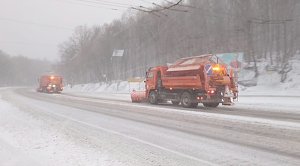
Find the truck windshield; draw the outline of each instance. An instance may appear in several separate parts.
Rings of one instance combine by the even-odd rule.
[[[149,73],[148,71],[147,78],[153,78],[153,72],[151,70]]]
[[[213,55],[209,60],[214,63],[219,64],[226,64],[220,59],[222,58],[220,58],[215,55]]]

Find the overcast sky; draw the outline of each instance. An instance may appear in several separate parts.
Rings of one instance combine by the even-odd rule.
[[[0,0],[0,50],[1,50],[11,55],[21,55],[38,59],[43,59],[45,58],[52,61],[59,61],[58,45],[70,37],[75,27],[82,25],[92,26],[97,25],[102,25],[105,23],[110,23],[112,20],[121,18],[122,14],[128,10],[129,5],[136,6],[142,5],[147,7],[152,6],[151,2],[159,2],[162,0]]]

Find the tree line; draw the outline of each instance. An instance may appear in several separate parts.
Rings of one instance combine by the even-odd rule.
[[[37,84],[37,80],[40,76],[40,75],[50,71],[51,67],[50,62],[42,60],[36,60],[21,56],[10,56],[4,52],[0,50],[0,87],[3,86],[22,86],[26,85],[30,86],[35,85]]]
[[[121,19],[112,21],[112,23],[93,27],[81,26],[77,27],[72,36],[66,41],[60,45],[61,62],[56,65],[56,70],[64,75],[69,82],[76,83],[98,82],[108,80],[125,80],[130,77],[140,76],[144,76],[146,70],[150,67],[170,63],[179,58],[184,57],[212,53],[243,52],[245,57],[246,61],[254,65],[253,69],[258,77],[258,72],[256,66],[257,61],[266,61],[270,66],[274,66],[279,71],[284,72],[290,58],[300,50],[300,0],[294,0],[190,0],[174,5],[171,9],[159,11],[155,9],[161,6],[171,6],[179,1],[165,0],[163,4],[157,5],[152,9],[159,12],[129,11],[124,14]],[[124,54],[121,58],[112,56],[114,50],[124,50]]]

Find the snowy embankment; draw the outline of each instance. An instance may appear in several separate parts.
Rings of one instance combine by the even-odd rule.
[[[287,75],[287,77],[284,82],[280,82],[281,78],[281,75],[276,67],[273,66],[269,67],[267,63],[263,60],[257,63],[259,75],[258,78],[254,78],[254,74],[253,70],[241,70],[239,77],[240,82],[248,81],[257,85],[253,86],[248,86],[239,85],[240,95],[245,96],[300,96],[300,55],[296,55],[293,59],[289,61],[289,66],[291,70]],[[80,84],[72,86],[66,86],[65,92],[86,94],[87,95],[91,93],[95,95],[106,94],[113,94],[117,96],[116,94],[129,94],[133,89],[138,90],[144,90],[144,83],[129,83],[126,81],[116,81],[111,83],[98,83]]]
[[[245,70],[241,71],[239,80],[249,80],[256,83],[256,86],[248,87],[239,85],[239,97],[234,108],[251,109],[249,110],[257,109],[266,111],[271,110],[279,112],[299,112],[300,108],[300,102],[298,102],[300,98],[300,54],[298,59],[298,57],[290,61],[292,69],[287,75],[287,78],[283,84],[280,81],[281,76],[278,71],[274,70],[266,70],[267,64],[263,62],[258,63],[259,74],[258,78],[254,78],[254,72],[249,70]],[[139,83],[129,83],[126,81],[120,81],[112,83],[98,83],[82,84],[71,86],[73,87],[67,86],[63,93],[79,96],[83,96],[97,98],[128,101],[131,101],[130,97],[130,93],[133,89],[138,90],[143,90],[145,86],[143,82]]]
[[[117,81],[119,82],[109,83],[98,83],[80,84],[72,86],[66,86],[63,92],[64,93],[72,94],[81,96],[96,97],[110,99],[126,100],[127,101],[131,100],[129,95],[132,90],[144,90],[144,84],[143,82],[139,83],[130,83],[126,81]]]
[[[242,81],[246,81],[248,80],[253,82],[257,84],[256,86],[248,87],[247,87],[240,85],[240,95],[256,95],[263,96],[261,95],[268,96],[300,96],[300,55],[299,55],[294,58],[294,59],[289,61],[289,68],[292,70],[287,73],[287,74],[286,78],[284,82],[280,82],[281,78],[281,74],[279,72],[276,67],[268,67],[267,63],[263,62],[258,63],[258,70],[259,74],[258,78],[254,78],[254,71],[244,70],[241,71],[239,80]]]

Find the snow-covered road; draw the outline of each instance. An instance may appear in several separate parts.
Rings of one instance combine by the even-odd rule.
[[[252,97],[241,99],[240,103],[233,107],[222,107],[215,109],[206,109],[200,106],[196,109],[186,109],[166,105],[154,106],[146,104],[131,104],[126,97],[121,95],[116,97],[108,96],[78,96],[78,94],[49,94],[37,93],[30,89],[0,88],[0,165],[173,165],[300,165],[300,112],[293,100],[298,101],[299,97],[286,99],[291,103],[288,108],[281,103],[259,100],[259,104],[255,106]]]

